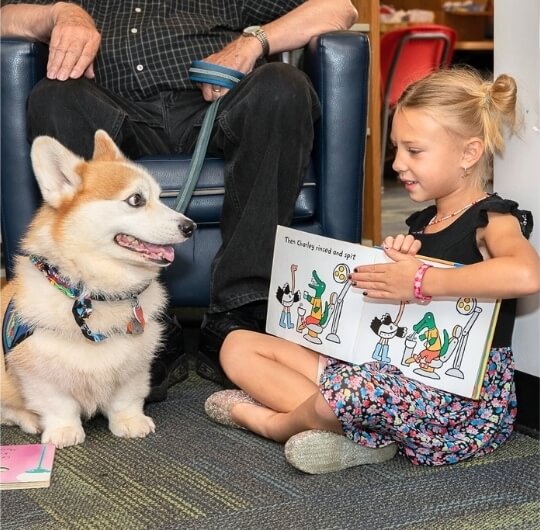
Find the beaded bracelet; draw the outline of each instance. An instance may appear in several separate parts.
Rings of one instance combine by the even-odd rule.
[[[428,303],[433,298],[430,296],[424,296],[422,293],[422,284],[424,276],[426,272],[431,266],[427,264],[422,264],[417,270],[414,277],[414,282],[413,286],[415,298],[421,303]]]

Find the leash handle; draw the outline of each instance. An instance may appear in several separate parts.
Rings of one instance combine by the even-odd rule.
[[[173,205],[173,209],[180,213],[184,214],[188,206],[199,177],[206,153],[211,133],[221,98],[218,98],[211,103],[206,112],[197,141],[193,155],[190,164],[187,178],[185,186],[178,194]]]
[[[205,83],[230,89],[234,88],[245,76],[245,74],[237,70],[200,60],[192,61],[189,71],[189,79],[195,83]]]

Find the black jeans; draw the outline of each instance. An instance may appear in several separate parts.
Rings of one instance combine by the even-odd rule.
[[[287,64],[269,63],[256,69],[222,99],[208,151],[225,159],[225,193],[221,227],[223,243],[214,259],[212,267],[209,312],[220,312],[267,299],[276,224],[288,225],[292,220],[294,206],[309,161],[313,143],[313,124],[319,118],[320,105],[309,80],[303,72]],[[30,140],[44,134],[54,137],[78,155],[88,158],[92,156],[94,132],[98,129],[106,130],[125,154],[133,160],[143,155],[193,151],[207,105],[199,91],[164,92],[151,101],[131,102],[99,87],[92,81],[86,79],[55,81],[44,79],[36,85],[28,101],[28,127]]]

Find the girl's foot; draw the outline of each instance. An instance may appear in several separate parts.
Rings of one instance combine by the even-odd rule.
[[[397,450],[395,442],[380,448],[369,448],[353,442],[345,436],[333,432],[317,430],[309,430],[294,435],[285,443],[285,458],[292,466],[306,473],[313,474],[319,474],[338,471],[357,465],[379,463],[393,458]]]
[[[242,403],[259,405],[256,401],[247,394],[241,390],[235,389],[230,389],[216,392],[207,399],[204,406],[206,414],[214,421],[220,424],[237,428],[243,428],[232,420],[231,411],[234,406]]]

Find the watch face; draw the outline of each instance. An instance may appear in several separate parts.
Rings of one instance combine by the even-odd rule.
[[[244,29],[243,32],[246,33],[251,34],[255,34],[259,29],[260,31],[260,26],[258,26],[254,25],[256,26],[250,26]]]

